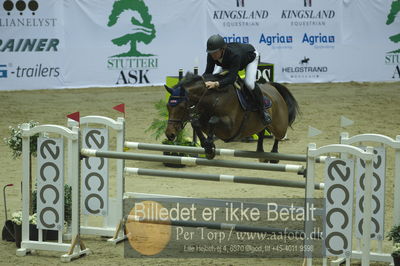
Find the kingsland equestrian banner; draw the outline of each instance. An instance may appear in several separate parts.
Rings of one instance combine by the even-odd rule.
[[[204,72],[206,55],[205,51],[207,38],[213,34],[220,34],[228,42],[252,43],[261,55],[261,61],[274,64],[274,81],[296,83],[309,82],[384,81],[400,81],[400,0],[284,0],[280,1],[268,0],[116,0],[4,0],[0,8],[0,90],[41,89],[110,86],[143,86],[163,84],[166,76],[175,75],[180,67],[189,72],[197,65],[200,69],[200,73]]]

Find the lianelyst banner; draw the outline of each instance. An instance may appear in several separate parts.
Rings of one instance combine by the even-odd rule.
[[[46,1],[35,0],[27,1],[15,1],[7,0],[2,2],[0,9],[0,89],[5,90],[36,89],[44,89],[65,86],[63,63],[65,45],[64,32],[64,5],[63,1],[50,0]]]

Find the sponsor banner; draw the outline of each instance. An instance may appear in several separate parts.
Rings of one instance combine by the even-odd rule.
[[[89,83],[95,86],[144,86],[164,83],[166,75],[175,75],[179,67],[188,70],[199,64],[199,53],[203,54],[205,30],[205,20],[202,11],[203,1],[190,0],[185,2],[169,0],[165,5],[153,0],[135,0],[103,1],[97,0],[95,1],[72,1],[75,19],[67,21],[66,27],[72,38],[80,41],[70,45],[67,51],[69,55],[68,59],[69,71],[66,75],[67,80],[74,81],[75,86],[85,86]],[[84,67],[86,71],[82,71],[82,67],[71,67],[75,65]]]
[[[235,42],[250,43],[261,53],[261,61],[273,63],[275,67],[275,79],[281,81],[301,82],[332,81],[334,77],[333,66],[336,62],[327,59],[336,57],[336,46],[340,43],[341,17],[341,2],[332,0],[315,2],[310,1],[290,0],[276,2],[249,0],[235,0],[227,1],[209,0],[208,5],[208,35],[219,33],[224,37],[227,42]]]
[[[227,42],[251,43],[260,53],[262,62],[274,64],[274,81],[282,82],[400,81],[400,5],[398,0],[385,0],[376,5],[376,0],[337,1],[293,0],[278,1],[270,0],[213,0],[195,1],[166,0],[161,5],[159,0],[94,0],[90,1],[76,0],[5,0],[0,8],[0,90],[104,86],[143,86],[164,84],[166,76],[175,75],[179,68],[189,71],[198,66],[201,74],[206,64],[205,46],[208,37],[213,34],[221,34]]]
[[[278,61],[275,72],[277,80],[286,80],[290,82],[329,82],[334,80],[335,76],[334,67],[338,63],[333,59],[337,56],[340,39],[340,34],[342,13],[340,1],[314,1],[310,0],[300,1],[293,0],[291,1],[286,1],[277,7],[274,18],[276,22],[273,28],[274,30],[265,31],[263,35],[264,39],[260,39],[260,45],[262,44],[270,55],[272,61]]]
[[[400,36],[400,6],[398,1],[393,0],[377,1],[370,0],[368,1],[346,1],[343,6],[342,42],[340,46],[340,55],[336,60],[342,60],[341,67],[335,73],[339,82],[340,81],[400,81],[400,56],[400,39],[394,36]]]
[[[64,48],[65,47],[63,13],[64,8],[63,1],[49,0],[45,1],[41,0],[31,0],[11,1],[4,1],[0,7],[0,29],[1,33],[0,40],[0,89],[10,90],[19,89],[44,89],[53,88],[57,86],[62,86],[64,82],[62,61]]]

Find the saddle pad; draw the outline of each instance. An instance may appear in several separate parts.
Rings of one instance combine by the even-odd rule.
[[[246,98],[242,90],[236,88],[236,94],[240,103],[241,106],[244,111],[256,111],[258,110],[257,106],[256,106],[246,99]],[[271,107],[272,106],[272,102],[268,97],[264,95],[263,97],[264,99],[264,108],[267,109]]]

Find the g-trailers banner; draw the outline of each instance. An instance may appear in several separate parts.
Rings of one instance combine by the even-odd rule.
[[[179,67],[189,72],[195,66],[200,66],[200,74],[205,69],[205,46],[208,36],[219,33],[228,42],[252,43],[260,53],[262,62],[274,63],[274,81],[284,82],[400,81],[400,5],[398,0],[286,0],[282,1],[266,0],[261,1],[255,0],[116,0],[4,0],[0,8],[0,90],[8,90],[103,86],[143,86],[163,84],[167,75],[175,75]]]

